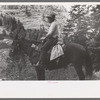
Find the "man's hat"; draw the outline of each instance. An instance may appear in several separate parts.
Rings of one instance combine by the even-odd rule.
[[[53,13],[49,14],[51,15],[45,16],[48,18],[55,19],[55,14]]]

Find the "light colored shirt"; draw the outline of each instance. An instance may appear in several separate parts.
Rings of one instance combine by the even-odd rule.
[[[59,30],[58,23],[55,21],[51,23],[48,33],[47,32],[46,36],[50,35],[55,38],[55,37],[59,36],[59,32],[60,34]]]

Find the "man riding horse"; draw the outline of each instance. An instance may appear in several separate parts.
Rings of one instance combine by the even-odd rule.
[[[58,29],[58,25],[56,20],[55,19],[55,14],[50,14],[48,17],[47,15],[48,21],[51,25],[47,34],[46,37],[42,43],[42,44],[39,44],[41,42],[39,41],[38,46],[34,44],[37,44],[38,43],[34,40],[30,41],[31,40],[22,39],[18,39],[18,36],[14,42],[13,40],[12,47],[13,45],[13,50],[12,54],[16,51],[18,51],[18,48],[28,55],[29,57],[29,59],[32,65],[35,64],[36,64],[35,70],[36,70],[38,80],[44,80],[45,78],[45,71],[46,69],[51,70],[62,68],[67,68],[67,67],[70,63],[73,64],[74,67],[80,80],[85,80],[86,77],[90,77],[91,80],[92,76],[93,68],[91,58],[87,49],[85,49],[82,45],[75,43],[68,42],[66,39],[62,39],[64,44],[65,45],[62,45],[63,52],[64,52],[63,56],[59,57],[59,58],[52,61],[49,59],[47,58],[49,57],[48,52],[49,48],[51,51],[51,55],[53,50],[50,49],[56,47],[60,44],[57,43],[58,39],[58,38],[60,35]],[[84,72],[82,67],[84,64],[86,75]],[[57,51],[59,55],[59,50],[58,48],[54,51]],[[31,48],[34,47],[35,49]],[[58,44],[56,45],[55,45],[56,43]],[[22,71],[18,72],[21,73],[21,72]],[[36,48],[39,47],[41,48]],[[42,45],[42,47],[40,46]],[[26,48],[27,46],[27,50]],[[38,62],[39,60],[39,64]]]
[[[41,66],[45,66],[46,65],[46,61],[47,53],[50,49],[50,48],[56,44],[58,40],[59,31],[58,26],[58,24],[55,18],[55,14],[53,13],[52,13],[48,16],[46,16],[48,20],[48,24],[49,22],[51,24],[47,34],[46,35],[45,40],[44,38],[43,44],[41,48],[40,59],[37,65],[36,66],[40,65]]]

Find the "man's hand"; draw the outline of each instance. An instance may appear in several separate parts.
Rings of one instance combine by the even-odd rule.
[[[33,43],[31,47],[35,48],[37,46],[34,44]]]
[[[34,44],[33,43],[31,47],[34,48],[36,48],[34,49],[38,51],[39,49],[39,47]]]
[[[47,38],[46,37],[42,37],[39,39],[43,40]]]

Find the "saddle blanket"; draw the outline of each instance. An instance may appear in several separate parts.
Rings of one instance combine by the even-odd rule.
[[[50,61],[55,59],[61,56],[62,55],[64,55],[64,53],[61,45],[59,44],[56,45],[52,48],[50,57]]]

